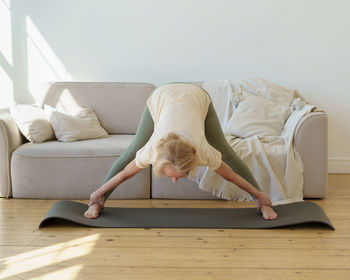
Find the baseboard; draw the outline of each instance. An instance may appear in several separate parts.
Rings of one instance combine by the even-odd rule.
[[[350,173],[350,158],[329,158],[328,161],[328,173]]]

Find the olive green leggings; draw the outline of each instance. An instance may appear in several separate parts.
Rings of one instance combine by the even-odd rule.
[[[227,141],[221,128],[219,120],[211,102],[209,106],[205,121],[205,135],[208,143],[222,154],[222,159],[226,164],[232,168],[232,170],[241,176],[259,190],[260,190],[259,186],[251,172],[244,162],[239,157],[233,150]],[[104,180],[103,184],[110,180],[114,176],[125,168],[136,156],[136,152],[146,144],[153,133],[154,127],[154,123],[148,108],[146,105],[136,132],[136,134],[128,148],[113,164]],[[111,190],[104,195],[105,201],[109,197],[113,190]],[[252,195],[253,199],[257,199]]]

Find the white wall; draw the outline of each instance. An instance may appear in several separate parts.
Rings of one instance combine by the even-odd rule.
[[[3,15],[9,11],[11,32],[2,37],[12,40],[1,40],[0,73],[3,106],[10,98],[2,92],[6,86],[8,92],[12,90],[18,103],[30,103],[34,101],[34,89],[41,80],[113,81],[144,82],[159,84],[175,81],[198,81],[224,79],[237,80],[260,76],[286,87],[297,89],[310,101],[325,109],[329,116],[329,166],[331,172],[350,172],[350,124],[350,93],[349,88],[350,66],[350,1],[344,0],[193,0],[105,0],[101,1],[83,0],[11,0],[0,0]],[[12,53],[6,54],[6,44],[11,44]],[[4,15],[0,21],[6,21]]]

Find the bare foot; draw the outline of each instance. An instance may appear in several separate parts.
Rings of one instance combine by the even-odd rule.
[[[267,220],[272,220],[277,219],[277,213],[269,206],[263,205],[265,206],[261,206],[260,211],[261,212],[264,219]]]
[[[94,205],[89,206],[88,210],[84,213],[84,216],[87,218],[92,219],[96,219],[99,215],[100,209],[101,211],[101,206],[100,206],[97,204],[92,204]]]

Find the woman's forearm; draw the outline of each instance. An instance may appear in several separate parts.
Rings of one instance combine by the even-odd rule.
[[[236,173],[235,173],[230,181],[237,185],[239,187],[243,190],[246,191],[251,194],[255,197],[257,197],[259,196],[261,192],[258,190],[243,178],[239,175]]]
[[[261,193],[261,192],[239,175],[232,170],[225,162],[222,162],[221,167],[220,165],[219,169],[215,170],[216,172],[227,180],[230,181],[235,184],[240,188],[245,191],[246,191],[251,194],[255,197],[258,197]]]
[[[123,171],[122,171],[118,173],[109,180],[98,189],[97,190],[97,191],[101,196],[108,192],[108,191],[113,190],[126,180],[126,176],[124,175]]]
[[[99,194],[103,195],[108,192],[108,191],[113,190],[123,182],[128,179],[132,177],[140,171],[142,170],[136,166],[135,159],[129,163],[125,168],[114,176],[99,188],[97,191]]]

